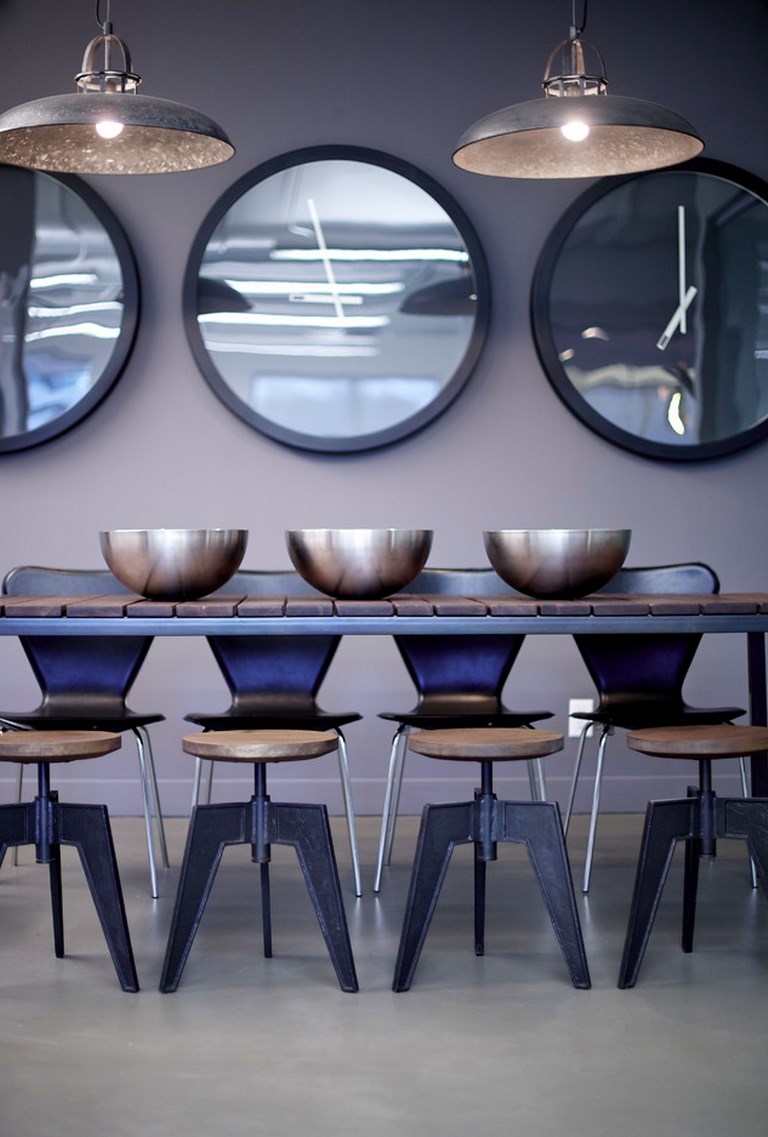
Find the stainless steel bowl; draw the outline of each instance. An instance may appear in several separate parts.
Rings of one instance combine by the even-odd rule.
[[[317,590],[337,598],[380,598],[398,591],[412,581],[425,565],[431,548],[433,531],[425,529],[299,529],[286,531],[286,541],[291,560],[300,575]]]
[[[109,569],[127,587],[146,598],[161,600],[190,600],[206,595],[222,587],[239,568],[247,545],[248,531],[240,529],[118,529],[99,533],[101,550]]]
[[[630,545],[631,529],[512,529],[485,531],[484,536],[486,552],[492,566],[501,577],[516,590],[531,597],[572,599],[584,596],[598,589],[608,582],[623,565]]]

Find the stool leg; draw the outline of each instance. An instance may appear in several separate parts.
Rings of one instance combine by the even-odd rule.
[[[224,849],[229,844],[251,843],[250,825],[251,807],[249,802],[218,805],[196,806],[192,811],[159,989],[163,992],[176,991],[208,900]]]
[[[651,802],[648,805],[638,864],[636,879],[618,984],[620,988],[633,987],[636,981],[652,928],[677,841],[696,837],[695,813],[699,806],[694,798]]]
[[[260,862],[260,872],[263,942],[264,958],[272,958],[273,952],[272,943],[271,898],[270,866],[268,861]]]
[[[768,898],[768,798],[751,798],[749,799],[724,799],[718,802],[718,833],[726,837],[745,839],[753,862],[756,866],[758,883],[762,886],[764,893]]]
[[[452,804],[426,805],[423,811],[393,982],[393,991],[401,992],[409,989],[434,912],[454,846],[468,843],[473,840],[473,818],[475,810],[474,802]]]
[[[487,861],[482,857],[480,845],[475,841],[474,850],[474,915],[475,937],[475,954],[479,957],[484,955],[485,951],[484,939],[485,931],[486,891]]]
[[[591,984],[558,803],[540,802],[501,802],[496,803],[501,823],[498,839],[525,843],[529,858],[537,878],[546,907],[574,987],[587,990]]]
[[[34,843],[35,823],[35,804],[31,803],[17,803],[0,805],[0,864],[9,847]]]
[[[327,810],[324,805],[294,805],[269,802],[270,840],[278,844],[290,844],[294,846],[326,945],[340,985],[343,991],[356,992],[358,986]]]
[[[685,843],[683,903],[682,947],[683,953],[691,953],[693,949],[693,940],[695,920],[699,870],[699,864],[701,853],[701,843],[699,837],[690,837]],[[688,798],[698,798],[699,792],[697,787],[688,787]]]
[[[77,847],[85,874],[102,928],[122,989],[131,992],[138,991],[139,987],[126,916],[117,863],[106,806],[63,803],[54,803],[60,844],[71,844]]]

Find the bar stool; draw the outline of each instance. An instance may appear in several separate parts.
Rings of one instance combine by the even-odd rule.
[[[574,987],[586,989],[591,986],[558,804],[544,801],[499,801],[493,791],[493,764],[498,761],[526,761],[562,750],[563,734],[527,728],[462,728],[419,732],[408,737],[409,749],[429,757],[481,763],[481,787],[475,791],[474,801],[424,806],[392,989],[403,992],[410,987],[454,846],[473,842],[475,857],[475,955],[484,955],[486,863],[497,858],[497,843],[501,841],[525,844]]]
[[[123,991],[136,992],[139,988],[110,826],[106,805],[59,803],[57,791],[50,789],[50,765],[99,757],[121,748],[120,736],[111,732],[88,731],[40,731],[5,732],[0,735],[0,761],[37,765],[38,793],[33,802],[0,805],[0,860],[9,846],[35,844],[37,863],[49,865],[55,956],[64,957],[63,914],[60,845],[73,845],[77,848],[101,925]]]
[[[647,810],[619,981],[619,988],[633,987],[636,981],[659,904],[676,844],[680,839],[686,842],[683,899],[682,951],[692,952],[698,877],[698,864],[700,856],[715,857],[717,838],[737,838],[745,840],[764,891],[768,894],[768,798],[719,799],[712,789],[712,759],[731,758],[768,751],[768,728],[743,725],[713,724],[643,729],[629,733],[627,737],[629,748],[650,755],[677,759],[684,758],[699,762],[699,786],[688,788],[688,797],[677,800],[649,801]]]
[[[272,941],[269,868],[271,844],[294,845],[318,921],[342,991],[357,992],[358,986],[326,805],[314,804],[287,804],[271,802],[266,785],[266,764],[287,761],[305,760],[333,752],[339,746],[336,731],[278,730],[227,730],[183,736],[183,751],[205,760],[250,763],[254,766],[255,792],[249,802],[198,805],[193,808],[160,984],[161,992],[172,992],[177,988],[205,908],[223,852],[227,845],[251,844],[253,860],[260,865],[264,957],[272,957]]]

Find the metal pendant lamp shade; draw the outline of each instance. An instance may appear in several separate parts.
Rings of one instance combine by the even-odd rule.
[[[132,71],[127,44],[112,33],[112,25],[107,19],[101,26],[101,32],[86,48],[81,72],[76,76],[77,92],[38,99],[18,106],[0,115],[0,162],[39,170],[83,174],[142,174],[186,171],[223,163],[236,152],[224,131],[210,118],[180,103],[136,94],[141,78]]]
[[[630,173],[665,167],[691,159],[703,150],[703,142],[689,121],[659,104],[628,97],[608,95],[604,64],[597,50],[579,39],[584,25],[571,27],[571,36],[551,53],[543,83],[544,97],[503,108],[475,122],[460,138],[452,159],[459,167],[475,173],[518,178],[565,178],[594,177]]]

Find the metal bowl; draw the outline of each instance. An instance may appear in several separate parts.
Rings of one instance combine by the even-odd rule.
[[[301,576],[317,590],[333,597],[359,599],[380,598],[398,591],[411,582],[425,565],[431,548],[433,531],[425,529],[386,529],[299,529],[286,531],[286,541],[291,561]]]
[[[244,555],[249,531],[240,529],[120,529],[100,532],[99,537],[102,554],[110,570],[129,589],[150,599],[179,601],[199,598],[220,589],[237,571]]]
[[[485,549],[492,566],[505,581],[518,591],[531,597],[569,599],[585,596],[606,584],[622,567],[628,552],[631,536],[630,529],[522,529],[518,530],[491,530],[484,533]]]

